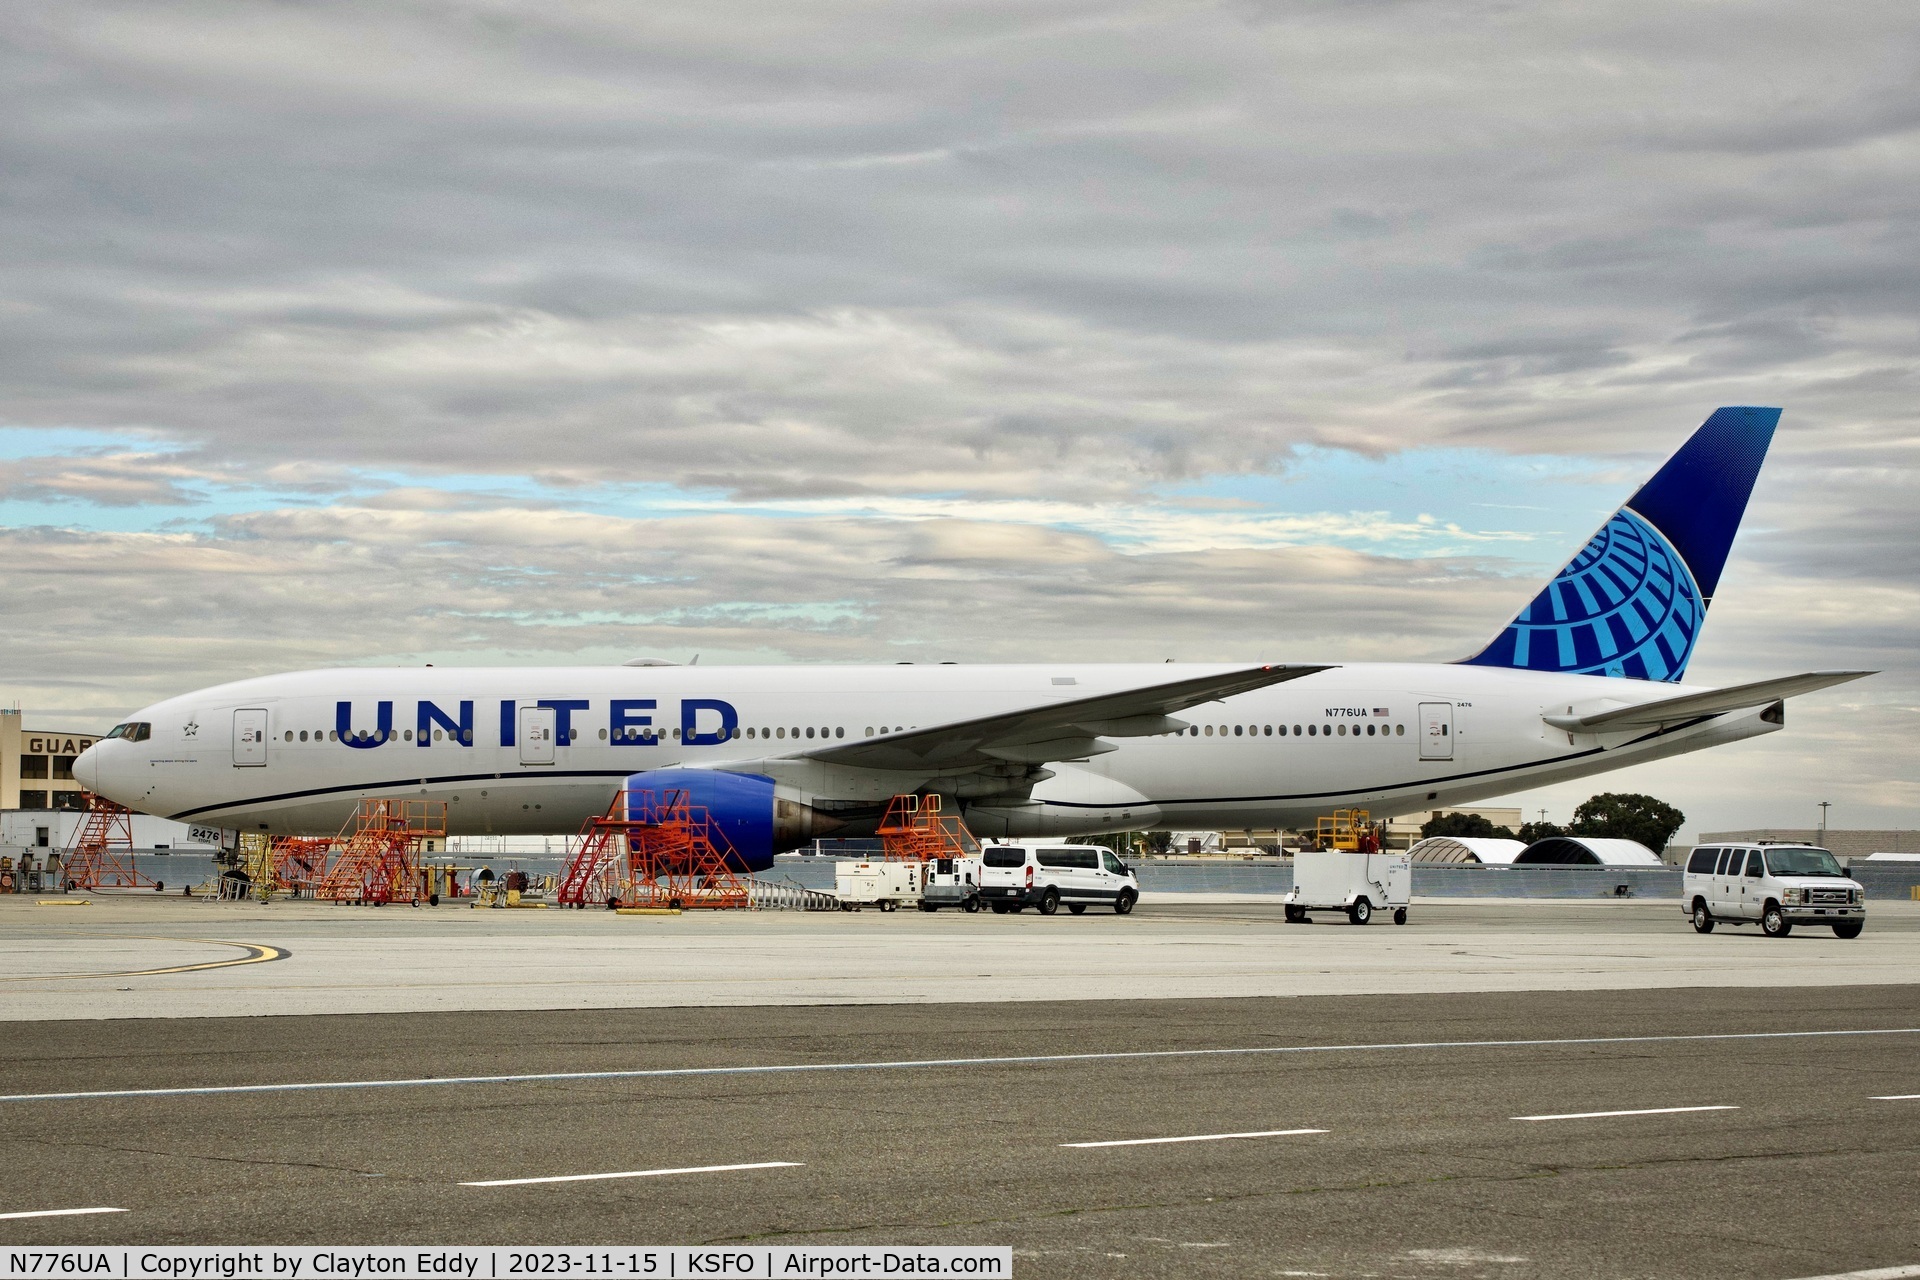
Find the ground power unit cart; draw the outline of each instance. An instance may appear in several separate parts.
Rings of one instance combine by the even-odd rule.
[[[1391,910],[1395,924],[1405,924],[1411,888],[1411,863],[1407,854],[1331,851],[1300,851],[1294,858],[1294,887],[1284,899],[1285,919],[1291,923],[1308,923],[1310,911],[1344,911],[1353,924],[1368,924],[1376,911]]]

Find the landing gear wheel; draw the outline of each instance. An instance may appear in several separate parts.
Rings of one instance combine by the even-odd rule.
[[[1369,900],[1365,896],[1355,900],[1348,909],[1349,921],[1355,925],[1367,925],[1370,921],[1373,910]]]
[[[1696,902],[1693,909],[1692,924],[1697,933],[1704,934],[1710,934],[1714,929],[1717,922],[1704,902]]]
[[[1403,907],[1395,910],[1393,914],[1393,923],[1396,925],[1405,925],[1407,918],[1407,909]]]
[[[1761,927],[1764,935],[1774,938],[1785,938],[1791,933],[1792,925],[1785,917],[1778,903],[1769,902],[1765,906],[1761,920]]]
[[[1308,918],[1305,907],[1293,904],[1285,904],[1284,909],[1284,918],[1289,923],[1308,923]]]
[[[1832,926],[1834,934],[1837,938],[1849,940],[1859,937],[1863,931],[1864,921],[1849,921],[1837,922]]]
[[[1068,909],[1072,915],[1081,915],[1085,913],[1087,904],[1079,903],[1068,904]]]
[[[1114,904],[1114,913],[1120,915],[1125,915],[1131,912],[1137,900],[1137,896],[1132,889],[1126,889],[1121,891]]]
[[[1060,904],[1058,891],[1050,887],[1044,893],[1038,905],[1038,909],[1042,915],[1050,916],[1056,914]]]

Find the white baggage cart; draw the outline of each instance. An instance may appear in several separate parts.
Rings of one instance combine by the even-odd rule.
[[[1405,924],[1411,888],[1411,862],[1407,854],[1324,851],[1302,851],[1294,857],[1294,889],[1284,898],[1286,920],[1292,923],[1308,922],[1310,911],[1343,910],[1353,924],[1367,925],[1376,911],[1391,910],[1395,924]]]
[[[875,905],[882,911],[894,911],[900,907],[918,905],[922,896],[920,863],[904,861],[844,861],[836,864],[836,892],[843,910],[853,910],[865,905]]]

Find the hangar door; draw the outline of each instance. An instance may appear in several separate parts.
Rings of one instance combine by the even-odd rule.
[[[555,763],[555,733],[557,713],[553,707],[530,706],[519,708],[519,733],[520,763],[524,765],[550,765]]]
[[[1453,758],[1453,707],[1451,703],[1419,703],[1420,745],[1420,759],[1449,760]]]
[[[235,766],[263,766],[267,763],[266,740],[268,711],[264,709],[238,709],[234,712],[233,745]]]

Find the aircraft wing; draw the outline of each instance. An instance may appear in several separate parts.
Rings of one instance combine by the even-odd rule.
[[[1876,674],[1871,671],[1822,671],[1772,679],[1710,691],[1691,693],[1640,704],[1569,707],[1567,712],[1544,715],[1546,723],[1571,732],[1617,731],[1655,727],[1672,722],[1755,707]]]
[[[997,763],[1040,763],[1084,758],[1118,749],[1102,738],[1152,735],[1187,728],[1170,713],[1331,669],[1323,664],[1254,667],[1066,700],[1044,702],[1024,708],[827,746],[790,757],[876,770],[954,769]]]

